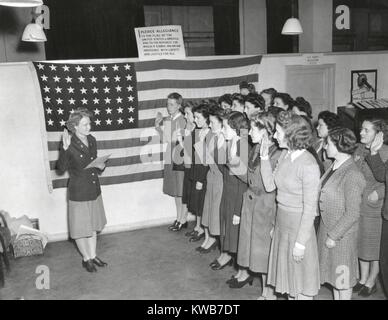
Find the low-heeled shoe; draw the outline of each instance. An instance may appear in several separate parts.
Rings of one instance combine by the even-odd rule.
[[[233,262],[233,261],[231,258],[228,262],[222,265],[217,261],[217,265],[212,266],[211,269],[214,270],[221,270],[225,268],[227,266],[232,266]]]
[[[82,261],[82,266],[89,272],[97,272],[97,270],[92,261],[93,260],[89,260],[85,261]]]
[[[92,258],[92,262],[99,267],[106,267],[108,264],[100,259],[101,258],[95,257],[93,260]]]
[[[364,297],[368,297],[374,294],[375,292],[376,294],[377,288],[376,284],[372,287],[371,288],[364,285],[364,287],[360,290],[358,295]]]
[[[241,288],[245,286],[247,284],[252,285],[253,283],[253,277],[251,276],[249,276],[246,280],[242,281],[238,281],[236,277],[235,280],[233,282],[229,283],[229,287],[232,288]]]
[[[179,222],[178,223],[175,227],[174,227],[170,229],[170,230],[175,232],[180,231],[184,228],[187,228],[188,224],[187,222],[183,223],[183,224]]]
[[[205,237],[205,232],[203,232],[200,234],[198,233],[190,238],[189,241],[191,242],[195,242],[199,241]]]

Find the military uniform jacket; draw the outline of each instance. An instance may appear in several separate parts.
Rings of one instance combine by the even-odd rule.
[[[71,138],[71,142],[69,148],[65,151],[61,145],[61,147],[57,168],[60,174],[68,170],[70,178],[68,184],[69,200],[74,201],[88,201],[95,200],[101,193],[100,185],[98,177],[99,169],[93,168],[83,169],[97,157],[97,148],[96,139],[90,135],[87,136],[89,146],[87,147],[74,133]]]

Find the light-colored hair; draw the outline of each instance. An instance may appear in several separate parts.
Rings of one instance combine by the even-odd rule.
[[[281,111],[277,117],[277,123],[284,129],[285,133],[285,138],[290,149],[291,150],[296,150],[307,149],[312,145],[313,141],[313,137],[312,128],[308,121],[302,116],[295,114],[290,111]]]
[[[74,112],[69,115],[69,118],[66,123],[66,127],[73,133],[75,132],[75,126],[78,126],[81,119],[85,117],[90,119],[92,117],[92,113],[88,110],[85,108],[77,108]]]
[[[255,126],[259,129],[263,129],[267,130],[268,136],[271,140],[275,131],[276,118],[273,114],[269,112],[264,112],[256,111],[252,114],[251,119],[251,124]]]

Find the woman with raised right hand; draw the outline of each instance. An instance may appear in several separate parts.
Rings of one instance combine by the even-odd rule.
[[[57,166],[59,173],[69,172],[68,196],[69,200],[69,225],[70,237],[74,239],[83,258],[82,265],[88,272],[97,272],[95,265],[102,268],[108,264],[98,258],[96,254],[97,238],[97,233],[101,231],[107,223],[106,219],[104,207],[101,195],[101,190],[98,175],[100,171],[105,169],[105,163],[98,167],[86,168],[93,160],[97,158],[97,146],[96,139],[90,134],[91,126],[91,114],[86,108],[79,108],[70,115],[66,125],[72,133],[71,136],[65,128],[62,138],[62,144],[58,161]]]

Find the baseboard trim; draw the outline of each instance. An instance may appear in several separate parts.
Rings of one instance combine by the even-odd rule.
[[[153,220],[136,222],[134,223],[115,225],[105,227],[101,234],[107,234],[123,232],[137,230],[141,229],[161,226],[166,225],[171,223],[174,217],[170,217],[166,218],[156,219]],[[66,231],[66,233],[49,234],[49,242],[53,242],[64,241],[69,239],[69,235]],[[195,221],[195,216],[189,216],[187,221]]]

